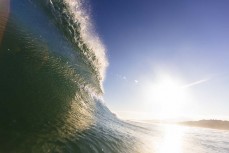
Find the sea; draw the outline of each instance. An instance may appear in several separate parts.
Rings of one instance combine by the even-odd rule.
[[[113,113],[109,109],[103,99],[104,90],[103,83],[108,63],[106,56],[106,50],[95,29],[90,18],[90,12],[88,9],[88,2],[81,0],[0,0],[0,153],[229,153],[229,131],[189,127],[167,124],[146,123],[133,121],[127,121],[120,119]]]

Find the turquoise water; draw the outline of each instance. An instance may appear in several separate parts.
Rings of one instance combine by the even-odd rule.
[[[9,9],[6,11],[1,11],[0,30],[1,37],[0,48],[0,153],[104,153],[163,153],[172,152],[177,153],[181,152],[186,153],[193,152],[197,153],[212,152],[217,152],[224,153],[229,152],[228,132],[224,131],[153,124],[140,123],[123,121],[117,118],[105,105],[101,98],[103,94],[103,86],[104,74],[108,63],[106,59],[105,52],[103,45],[90,26],[90,21],[84,8],[84,4],[79,1],[61,0],[3,0],[0,4]]]

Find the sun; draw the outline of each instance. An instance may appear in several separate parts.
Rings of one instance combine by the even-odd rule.
[[[182,82],[177,79],[172,78],[172,77],[167,76],[159,79],[153,83],[151,89],[150,88],[151,96],[151,101],[153,105],[152,106],[153,108],[156,104],[160,111],[158,111],[158,117],[160,117],[162,119],[166,119],[171,118],[169,119],[176,118],[182,116],[182,109],[185,105],[187,100],[187,92],[185,88],[183,88]]]

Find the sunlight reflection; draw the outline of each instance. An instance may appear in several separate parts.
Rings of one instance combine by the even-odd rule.
[[[158,145],[157,153],[182,153],[183,138],[184,132],[184,128],[174,125],[165,125],[163,131],[164,129],[164,134],[162,140]]]

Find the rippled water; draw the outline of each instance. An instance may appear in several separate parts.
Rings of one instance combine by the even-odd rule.
[[[229,153],[229,131],[218,130],[203,128],[188,127],[175,125],[163,124],[135,123],[131,122],[135,125],[139,125],[137,126],[141,129],[136,130],[134,135],[140,139],[141,145],[142,150],[139,152],[154,153]]]
[[[229,152],[228,132],[224,131],[153,124],[149,124],[132,122],[126,122],[119,119],[109,110],[101,99],[103,92],[102,84],[107,63],[103,46],[99,39],[90,29],[90,21],[82,6],[81,0],[0,0],[0,61],[0,153],[169,153],[205,153],[217,152],[224,153]]]

